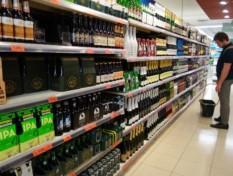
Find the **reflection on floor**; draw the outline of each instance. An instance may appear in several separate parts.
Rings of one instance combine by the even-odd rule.
[[[209,127],[209,124],[213,121],[210,119],[204,118],[200,116],[200,106],[198,100],[190,106],[177,120],[150,148],[125,175],[128,176],[233,176],[233,110],[231,113],[230,127],[228,131],[224,130],[217,130]],[[212,84],[207,87],[204,97],[212,100],[218,101],[218,100],[215,90],[214,92],[215,86]],[[219,117],[219,105],[216,108],[214,117]],[[231,103],[233,106],[233,98],[231,98]],[[231,97],[233,97],[233,89],[232,91]],[[208,84],[212,81],[208,80]]]

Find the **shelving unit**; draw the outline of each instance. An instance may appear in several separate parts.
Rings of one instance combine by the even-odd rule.
[[[143,123],[149,119],[147,118],[149,118],[167,106],[173,102],[186,93],[191,90],[195,87],[201,82],[207,78],[204,78],[200,80],[199,81],[188,88],[184,91],[183,91],[175,96],[171,99],[165,103],[160,106],[156,109],[145,116],[138,121],[134,124],[131,126],[127,126],[125,130],[123,132],[123,136],[124,136],[128,135],[133,128],[139,124]]]
[[[76,169],[74,170],[76,171],[71,172],[68,174],[67,175],[67,176],[71,176],[78,175],[87,169],[96,162],[98,161],[114,149],[123,141],[121,140],[120,140],[117,142],[109,148],[106,150],[101,152],[89,160],[87,161]]]
[[[27,94],[25,94],[8,98],[7,103],[6,105],[0,105],[0,113],[7,112],[26,107],[30,107],[41,104],[46,103],[52,103],[63,100],[75,97],[82,96],[82,95],[96,92],[106,90],[124,85],[124,80],[117,80],[119,81],[115,81],[98,85],[93,86],[64,92],[59,92],[50,90],[46,91],[39,92]]]
[[[69,141],[76,138],[81,135],[96,128],[109,121],[120,116],[120,115],[124,114],[124,109],[122,109],[116,112],[113,112],[109,114],[104,118],[88,124],[80,128],[71,131],[66,133],[61,136],[55,137],[53,141],[34,147],[30,150],[26,152],[22,152],[4,161],[0,161],[0,173],[6,171],[11,168],[15,168],[14,167],[26,162],[27,161],[32,159],[35,157],[39,156],[44,153]]]
[[[179,115],[185,111],[200,95],[204,90],[203,88],[192,100],[176,113],[167,119],[166,121],[162,122],[164,124],[160,125],[160,128],[158,128],[156,134],[154,134],[152,138],[148,141],[145,141],[144,146],[139,149],[132,157],[125,162],[126,163],[121,164],[121,169],[113,176],[123,176],[126,171],[130,168],[143,153],[145,153],[145,152],[156,140],[173,122],[177,119]]]
[[[172,59],[170,60],[181,59],[197,58],[209,58],[209,55],[205,55],[201,56],[159,56],[143,57],[130,57],[126,58],[127,62],[135,62],[150,61],[161,60],[165,60]]]
[[[116,17],[108,14],[91,9],[87,7],[86,7],[76,4],[63,0],[30,0],[37,5],[43,5],[45,6],[54,8],[70,12],[77,13],[82,13],[91,16],[99,18],[105,20],[113,22],[127,25],[128,23],[128,21],[121,18]]]
[[[155,32],[174,37],[183,39],[189,42],[190,42],[201,45],[206,46],[207,46],[207,45],[198,41],[194,40],[191,39],[186,37],[167,30],[157,27],[152,26],[133,19],[129,19],[129,24],[131,25],[139,28],[144,29]]]
[[[161,85],[174,80],[185,76],[190,74],[195,73],[199,71],[208,68],[205,66],[203,66],[194,70],[189,71],[184,73],[179,74],[175,76],[170,77],[152,84],[150,84],[144,87],[141,87],[135,90],[133,90],[129,92],[125,93],[111,92],[111,93],[124,96],[127,97],[131,97],[133,96],[141,93],[151,89],[153,88]]]
[[[31,43],[26,43],[6,42],[0,42],[0,52],[3,53],[55,53],[62,54],[60,53],[67,54],[95,54],[120,55],[124,55],[125,51],[124,49],[103,48],[83,47],[70,46],[60,45],[39,44]]]

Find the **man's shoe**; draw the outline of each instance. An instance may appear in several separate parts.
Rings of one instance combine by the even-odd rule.
[[[214,118],[215,121],[220,122],[221,122],[221,117],[217,117],[219,118]]]
[[[216,124],[211,124],[210,127],[220,129],[226,129],[226,131],[229,127],[229,125],[227,124],[218,123]]]

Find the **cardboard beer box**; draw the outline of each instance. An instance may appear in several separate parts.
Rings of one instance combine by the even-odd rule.
[[[23,68],[24,66],[23,73],[23,83],[24,93],[28,93],[40,91],[49,89],[48,88],[48,66],[46,62],[45,58],[41,57],[25,57],[23,60]]]
[[[62,56],[64,57],[55,58],[51,58],[50,66],[50,85],[51,89],[59,91],[66,91],[80,88],[81,86],[80,76],[80,72],[79,59],[75,57]]]
[[[81,77],[82,79],[82,87],[86,87],[95,85],[96,83],[96,76],[95,63],[94,58],[90,57],[84,57],[80,58],[80,59],[82,71]]]
[[[20,150],[22,152],[26,151],[31,148],[39,144],[38,135],[38,131],[37,126],[36,119],[34,116],[34,109],[26,109],[17,112],[18,124],[18,128],[21,129],[19,136],[19,140]]]
[[[6,92],[7,96],[12,96],[19,95],[23,93],[23,88],[21,70],[19,59],[20,58],[14,57],[4,57],[3,56],[2,61],[3,79],[6,85]]]
[[[3,79],[3,71],[2,64],[2,60],[0,57],[0,105],[7,103],[6,102],[6,94],[5,83]]]
[[[46,142],[51,141],[55,136],[54,126],[53,119],[54,117],[52,111],[52,105],[50,104],[46,104],[44,105],[38,106],[34,109],[36,109],[35,117],[36,116],[37,121],[38,133],[39,143],[42,144]]]
[[[0,114],[0,161],[4,160],[19,153],[19,144],[18,137],[16,131],[16,125],[12,123],[15,118],[16,117],[14,113],[9,113],[7,114]]]

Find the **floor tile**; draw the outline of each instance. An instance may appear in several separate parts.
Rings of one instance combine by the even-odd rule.
[[[164,170],[154,167],[144,164],[141,164],[143,165],[139,165],[141,166],[137,168],[139,169],[137,169],[129,175],[129,174],[126,175],[130,176],[149,176],[149,175],[153,176],[151,175],[156,176],[170,176],[171,172]]]

